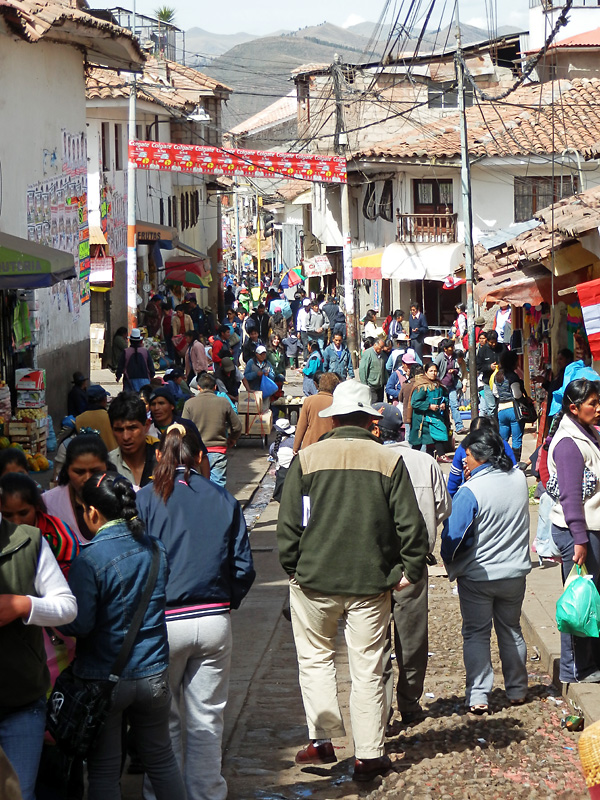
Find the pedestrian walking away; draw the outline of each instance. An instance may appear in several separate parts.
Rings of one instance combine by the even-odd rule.
[[[552,537],[562,556],[562,575],[564,583],[574,563],[585,566],[597,587],[600,583],[600,437],[596,429],[600,419],[600,400],[598,382],[578,378],[567,385],[563,397],[562,410],[555,417],[549,433],[548,464],[549,477],[558,483],[552,498],[554,502],[550,511],[550,520],[552,524]],[[598,639],[576,637],[561,633],[561,653],[559,677],[563,683],[588,682],[600,683],[600,643]]]
[[[529,550],[529,500],[526,478],[520,470],[515,470],[505,451],[500,436],[489,428],[483,427],[469,434],[465,441],[467,481],[454,496],[451,515],[444,524],[441,552],[450,580],[457,580],[463,626],[463,653],[466,675],[465,703],[473,714],[487,713],[494,677],[491,659],[490,642],[492,623],[496,631],[506,694],[510,702],[515,705],[526,702],[528,685],[525,644],[520,625],[521,610],[525,592],[526,576],[531,570]]]
[[[199,394],[186,402],[182,414],[182,418],[191,420],[195,424],[208,451],[208,459],[211,468],[210,480],[224,488],[226,484],[227,470],[227,448],[233,446],[241,434],[242,430],[240,419],[227,398],[216,396],[216,381],[213,375],[206,373],[198,381]]]
[[[523,397],[525,392],[523,380],[515,373],[519,355],[514,351],[507,350],[500,356],[500,367],[493,379],[493,395],[497,402],[497,409],[500,434],[505,441],[511,440],[511,446],[518,463],[521,458],[523,433],[525,422],[517,418],[514,401]]]
[[[69,575],[69,584],[78,602],[79,609],[76,621],[58,629],[64,634],[77,637],[77,646],[73,672],[78,678],[108,681],[135,611],[139,605],[150,574],[154,548],[159,546],[159,570],[152,593],[128,660],[114,689],[108,716],[87,759],[88,800],[103,800],[120,797],[123,717],[125,712],[132,729],[139,757],[155,791],[157,800],[185,800],[185,788],[170,742],[168,720],[171,699],[168,681],[168,648],[165,618],[165,590],[169,568],[164,546],[151,540],[138,516],[133,486],[116,472],[94,474],[86,481],[81,492],[86,523],[94,538],[72,563]]]
[[[277,530],[280,562],[289,577],[291,616],[310,743],[296,754],[296,764],[330,764],[337,760],[331,739],[345,735],[338,699],[334,661],[338,621],[343,617],[352,681],[350,709],[355,755],[353,779],[364,782],[388,771],[392,764],[384,749],[387,709],[383,676],[383,659],[390,617],[390,588],[402,589],[421,580],[429,547],[426,527],[400,452],[385,447],[369,432],[373,419],[381,415],[370,407],[370,389],[354,379],[340,383],[335,389],[331,406],[319,414],[333,419],[333,431],[293,459],[283,488]]]
[[[245,522],[240,505],[225,489],[201,477],[197,470],[201,455],[197,438],[180,425],[175,423],[162,438],[154,482],[137,494],[139,514],[151,535],[155,536],[167,550],[170,572],[166,588],[166,613],[169,647],[169,678],[173,698],[170,708],[170,732],[172,744],[184,775],[187,800],[226,800],[227,787],[221,772],[221,756],[224,716],[228,696],[232,642],[230,610],[238,608],[251,586],[255,575]],[[159,796],[152,793],[149,781],[144,781],[144,797],[149,800]]]
[[[422,696],[428,661],[428,573],[425,565],[423,576],[416,583],[392,594],[393,637],[398,675],[396,690],[397,706],[403,724],[411,724],[423,716],[419,701]],[[388,447],[397,448],[401,454],[412,483],[416,498],[427,529],[429,549],[428,560],[434,564],[433,551],[435,546],[438,528],[451,512],[451,501],[441,469],[432,457],[425,453],[411,449],[409,443],[400,441],[402,434],[402,418],[398,407],[384,403],[376,403],[373,407],[383,415],[373,422],[373,432]],[[385,673],[386,699],[389,719],[392,714],[393,690],[393,674],[391,658],[391,635],[388,650],[384,659]]]
[[[330,417],[321,417],[319,412],[330,406],[333,399],[332,395],[336,387],[340,382],[339,376],[334,373],[325,373],[319,377],[318,390],[316,394],[306,398],[301,408],[298,420],[294,442],[294,453],[298,452],[301,447],[305,448],[316,442],[326,433],[332,429],[332,421]]]
[[[129,338],[130,346],[122,354],[116,369],[116,380],[119,381],[123,376],[123,387],[125,391],[139,392],[142,387],[150,383],[150,379],[154,376],[155,372],[154,364],[148,351],[143,345],[143,340],[139,328],[133,328]]]
[[[305,397],[309,397],[317,393],[319,380],[323,372],[323,357],[320,344],[317,340],[309,341],[308,349],[309,353],[308,361],[306,360],[302,369],[303,381],[303,393]]]

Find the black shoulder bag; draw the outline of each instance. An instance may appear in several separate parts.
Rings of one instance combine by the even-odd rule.
[[[62,752],[69,757],[86,758],[93,747],[102,729],[110,709],[113,693],[128,660],[156,584],[160,563],[160,551],[156,541],[152,541],[152,561],[148,581],[108,680],[83,679],[75,675],[71,664],[59,675],[47,702],[47,729]]]

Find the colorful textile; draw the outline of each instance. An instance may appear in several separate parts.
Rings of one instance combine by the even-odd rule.
[[[39,511],[36,522],[37,526],[48,543],[65,577],[68,578],[68,574],[71,563],[78,554],[80,547],[77,537],[70,527],[57,517]]]

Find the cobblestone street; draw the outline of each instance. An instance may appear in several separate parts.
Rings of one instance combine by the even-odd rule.
[[[430,658],[423,704],[428,716],[421,722],[388,739],[387,750],[393,761],[393,772],[364,787],[351,781],[353,748],[349,739],[335,741],[338,763],[331,768],[310,767],[301,769],[294,764],[294,754],[306,741],[306,731],[297,677],[296,659],[290,624],[281,616],[270,646],[250,689],[249,695],[226,754],[225,771],[232,800],[300,800],[307,797],[322,800],[365,797],[378,798],[583,798],[587,796],[577,753],[577,735],[561,729],[561,718],[572,711],[535,661],[528,660],[530,684],[528,704],[511,708],[501,688],[495,688],[491,701],[492,715],[479,718],[464,713],[464,678],[459,600],[437,566],[430,578]],[[341,705],[349,732],[348,714],[349,675],[344,655],[338,660]],[[496,652],[494,659],[497,684],[502,680]],[[536,657],[532,647],[528,655]]]

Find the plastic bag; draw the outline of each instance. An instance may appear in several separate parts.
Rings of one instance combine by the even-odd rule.
[[[564,591],[557,601],[556,610],[556,619],[558,628],[560,632],[582,637],[600,637],[600,596],[593,580],[593,576],[589,575],[585,566],[574,565],[566,581]]]
[[[267,375],[263,375],[261,379],[260,390],[262,393],[264,400],[277,392],[279,388],[275,382],[270,378]]]

